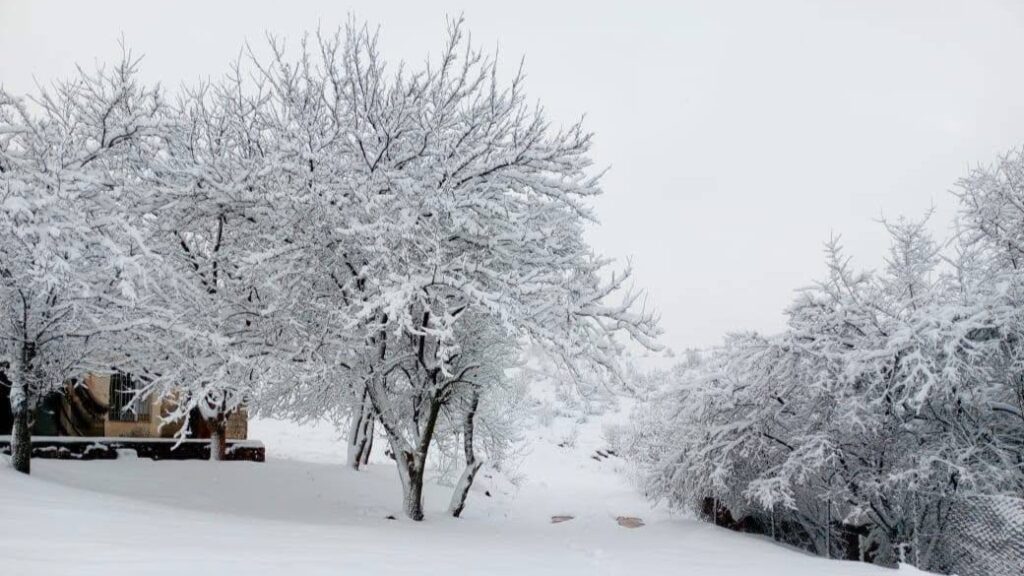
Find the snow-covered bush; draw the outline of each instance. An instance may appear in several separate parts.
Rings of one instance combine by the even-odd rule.
[[[761,532],[831,557],[859,558],[885,564],[906,561],[928,570],[964,572],[945,539],[950,515],[965,499],[981,495],[1019,497],[1024,489],[1024,383],[1021,374],[1024,278],[1018,265],[1024,201],[1024,154],[1013,152],[993,167],[977,169],[959,184],[962,211],[956,236],[947,255],[927,232],[926,220],[884,222],[892,248],[877,272],[855,272],[836,239],[826,246],[827,277],[801,292],[787,311],[789,328],[779,335],[735,334],[699,361],[679,368],[650,399],[637,407],[633,424],[617,435],[618,447],[638,465],[643,488],[650,496],[737,528]]]

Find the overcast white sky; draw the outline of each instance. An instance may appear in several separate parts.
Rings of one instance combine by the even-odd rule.
[[[666,344],[676,348],[714,344],[728,331],[742,329],[779,330],[794,290],[822,275],[821,243],[833,232],[841,233],[859,264],[876,267],[887,244],[876,221],[880,216],[919,215],[934,204],[936,230],[945,230],[955,208],[947,190],[966,169],[1024,141],[1024,2],[1011,0],[847,1],[568,2],[519,0],[491,4],[463,2],[322,2],[108,1],[68,2],[0,0],[0,84],[18,93],[72,72],[74,65],[114,60],[122,32],[131,48],[145,55],[143,75],[169,86],[221,73],[246,40],[260,41],[265,31],[295,39],[305,30],[342,25],[349,13],[381,27],[385,53],[417,64],[441,46],[446,16],[464,13],[476,43],[497,47],[510,70],[525,54],[530,95],[545,104],[553,121],[568,123],[584,113],[596,136],[595,161],[610,168],[597,209],[602,222],[590,235],[598,251],[619,258],[632,257],[638,281],[662,314]]]

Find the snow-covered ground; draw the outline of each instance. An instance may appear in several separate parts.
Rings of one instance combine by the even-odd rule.
[[[119,575],[162,574],[272,575],[337,574],[506,574],[511,575],[674,574],[722,576],[771,575],[804,576],[886,574],[892,571],[857,563],[822,560],[766,541],[672,515],[645,502],[619,473],[617,457],[593,458],[595,450],[605,447],[598,418],[580,424],[565,417],[527,433],[528,450],[518,469],[519,485],[484,478],[471,496],[463,519],[443,516],[451,491],[435,483],[426,490],[427,521],[416,523],[401,519],[397,475],[384,458],[358,473],[343,467],[343,447],[330,425],[301,426],[276,421],[254,420],[250,432],[268,445],[267,463],[157,462],[128,458],[115,461],[75,462],[33,460],[33,475],[26,478],[0,466],[0,506],[5,530],[0,542],[0,574],[13,576],[73,574]],[[616,516],[639,516],[647,525],[633,529],[617,525]],[[551,523],[554,515],[574,516],[571,521]],[[574,446],[558,446],[574,439]]]

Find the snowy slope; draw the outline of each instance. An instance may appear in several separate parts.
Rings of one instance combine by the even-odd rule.
[[[108,462],[33,461],[34,476],[25,478],[4,468],[0,471],[0,504],[6,531],[0,542],[0,575],[117,574],[453,574],[540,575],[605,574],[784,575],[800,576],[888,574],[892,572],[863,564],[825,561],[754,537],[736,534],[650,508],[616,471],[616,457],[593,459],[594,450],[604,447],[599,419],[580,423],[560,417],[526,437],[531,446],[518,471],[524,478],[518,488],[508,484],[483,485],[472,495],[464,519],[443,517],[450,490],[434,484],[427,491],[427,521],[420,523],[386,518],[400,515],[400,497],[395,471],[383,459],[359,474],[342,467],[343,451],[331,426],[298,427],[277,421],[255,421],[250,431],[268,444],[268,463],[155,462],[131,459]],[[633,530],[618,526],[616,516],[641,516],[647,525]],[[552,515],[573,515],[575,519],[552,525]],[[576,446],[557,446],[573,438]],[[493,497],[484,496],[483,489],[493,489]]]

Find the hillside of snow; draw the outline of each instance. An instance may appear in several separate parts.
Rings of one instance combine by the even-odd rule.
[[[44,575],[235,574],[246,575],[361,574],[372,575],[423,574],[553,575],[680,574],[719,576],[775,575],[804,576],[888,574],[892,571],[869,565],[820,559],[756,537],[738,534],[656,509],[642,499],[619,472],[623,463],[614,456],[601,457],[603,419],[578,420],[560,416],[528,432],[514,482],[484,477],[472,493],[463,519],[443,516],[451,490],[434,482],[426,490],[427,518],[422,524],[402,519],[397,474],[381,452],[370,467],[357,473],[343,466],[343,445],[331,425],[304,426],[269,420],[252,421],[250,433],[267,444],[267,463],[186,461],[164,462],[127,458],[111,461],[78,462],[34,460],[31,478],[0,466],[0,504],[6,529],[0,544],[0,575]],[[645,526],[625,529],[615,521],[621,515],[641,518]],[[571,520],[552,524],[552,516],[573,516]]]

